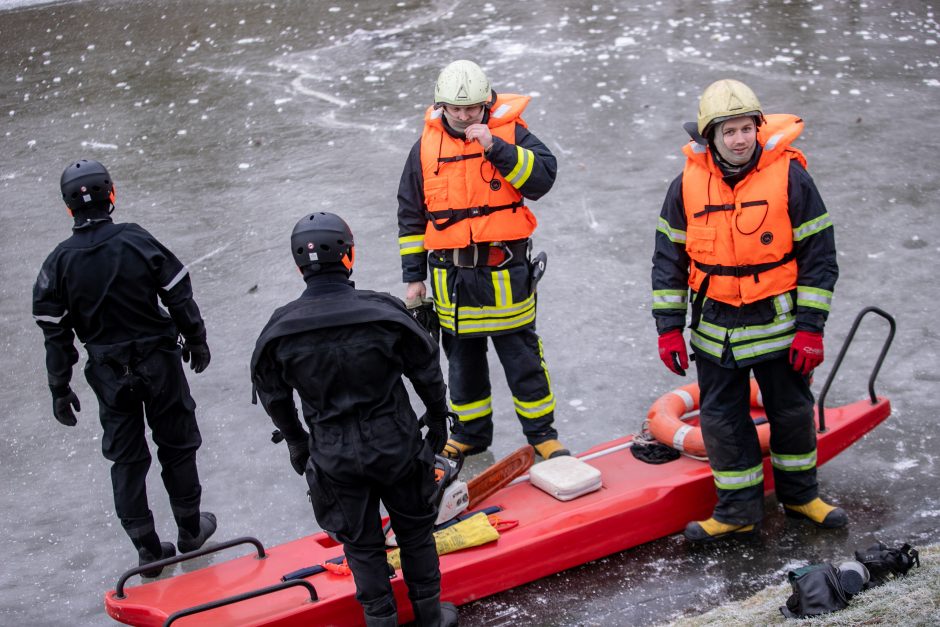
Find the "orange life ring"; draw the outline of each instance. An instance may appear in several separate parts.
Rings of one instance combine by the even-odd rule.
[[[654,402],[648,413],[648,428],[656,440],[692,456],[707,457],[701,430],[697,416],[684,420],[683,417],[699,409],[700,404],[699,387],[696,382],[666,393]],[[755,379],[751,378],[750,383],[750,398],[751,414],[755,422],[762,453],[766,454],[769,450],[770,442],[770,427],[764,412],[760,390]]]

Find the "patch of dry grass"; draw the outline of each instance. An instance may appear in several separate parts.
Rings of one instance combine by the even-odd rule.
[[[922,548],[916,547],[920,553],[920,567],[912,569],[906,576],[856,595],[845,609],[827,615],[800,620],[789,620],[783,617],[778,608],[784,604],[792,591],[789,583],[769,587],[742,601],[727,604],[696,617],[683,618],[670,623],[670,627],[747,627],[769,625],[797,624],[811,626],[843,627],[862,625],[888,625],[923,626],[940,624],[940,544]]]

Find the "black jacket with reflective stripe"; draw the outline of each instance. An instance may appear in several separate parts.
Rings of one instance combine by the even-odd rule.
[[[109,346],[162,337],[174,340],[180,332],[188,341],[205,342],[205,324],[194,299],[188,271],[175,255],[141,226],[131,223],[115,224],[108,219],[75,229],[72,236],[58,245],[44,262],[33,289],[33,316],[45,334],[48,371],[51,383],[64,384],[71,379],[71,366],[79,359],[74,344],[74,336],[88,346]]]

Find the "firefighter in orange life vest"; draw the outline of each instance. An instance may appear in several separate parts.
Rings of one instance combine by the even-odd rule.
[[[802,119],[792,115],[765,115],[753,90],[737,80],[718,80],[701,95],[697,122],[684,126],[693,138],[683,149],[687,160],[682,174],[673,181],[664,201],[656,234],[652,273],[653,311],[659,335],[659,353],[666,367],[682,376],[689,362],[681,329],[685,326],[687,304],[692,300],[690,330],[700,389],[700,410],[703,435],[718,494],[718,502],[709,520],[689,522],[684,534],[691,542],[705,542],[725,536],[743,536],[757,531],[763,515],[763,461],[757,434],[749,415],[749,378],[751,371],[759,384],[771,430],[771,458],[777,499],[787,515],[804,518],[825,529],[845,526],[847,513],[819,499],[816,472],[816,442],[813,398],[808,376],[823,360],[823,332],[838,274],[832,221],[807,169],[804,154],[790,144],[802,133]]]
[[[439,316],[444,351],[448,359],[451,408],[460,418],[444,451],[450,456],[483,452],[493,441],[491,389],[487,361],[487,338],[491,339],[502,364],[524,434],[542,458],[568,455],[553,426],[555,401],[539,336],[535,330],[536,309],[529,239],[538,222],[524,200],[537,200],[552,188],[556,174],[556,158],[528,128],[521,115],[530,99],[526,96],[495,93],[482,69],[472,61],[460,60],[447,65],[438,76],[433,105],[426,110],[423,133],[410,152],[401,177],[398,198],[399,241],[407,304],[411,305],[426,298],[425,279],[430,275],[434,305]]]

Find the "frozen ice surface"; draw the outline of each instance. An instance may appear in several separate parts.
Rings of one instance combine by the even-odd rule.
[[[77,428],[64,429],[51,418],[40,332],[30,319],[30,293],[40,263],[70,227],[55,183],[68,161],[84,157],[104,160],[118,183],[117,220],[140,222],[190,264],[197,300],[207,320],[214,361],[205,373],[190,378],[205,443],[198,456],[207,509],[219,515],[219,538],[256,534],[269,546],[315,530],[303,483],[289,468],[286,449],[269,444],[271,423],[250,400],[247,365],[253,341],[272,310],[298,294],[302,287],[286,246],[296,218],[313,210],[335,211],[350,220],[357,237],[356,284],[402,295],[395,214],[398,179],[442,65],[459,57],[481,61],[496,90],[533,95],[525,120],[559,158],[556,188],[532,206],[540,222],[534,246],[549,253],[549,269],[539,288],[539,329],[558,404],[558,425],[564,445],[577,452],[639,428],[653,400],[683,383],[660,365],[649,305],[649,265],[657,216],[668,184],[681,170],[682,123],[694,119],[698,93],[714,79],[735,76],[754,87],[766,110],[803,116],[807,129],[798,141],[835,223],[842,272],[826,337],[828,359],[816,377],[823,381],[858,309],[875,304],[898,317],[898,334],[877,381],[877,392],[891,398],[895,416],[819,471],[825,497],[848,509],[853,524],[842,534],[826,534],[787,522],[770,498],[760,544],[693,552],[675,535],[465,606],[466,623],[639,624],[699,611],[780,581],[786,567],[823,559],[841,559],[872,541],[934,543],[940,488],[933,456],[940,341],[935,322],[940,223],[935,219],[938,62],[938,25],[932,9],[920,3],[764,3],[759,11],[728,1],[494,3],[482,0],[339,4],[234,0],[222,3],[0,0],[4,141],[0,303],[4,373],[0,446],[0,521],[6,539],[8,566],[0,577],[0,623],[108,625],[101,597],[136,558],[113,513],[107,463],[102,458],[94,397],[76,367],[73,384],[84,405]],[[828,400],[834,405],[865,397],[868,374],[884,337],[884,325],[868,320],[859,332]],[[496,422],[495,458],[523,444],[502,374],[492,360]],[[172,540],[175,533],[155,462],[148,489],[161,534]]]

